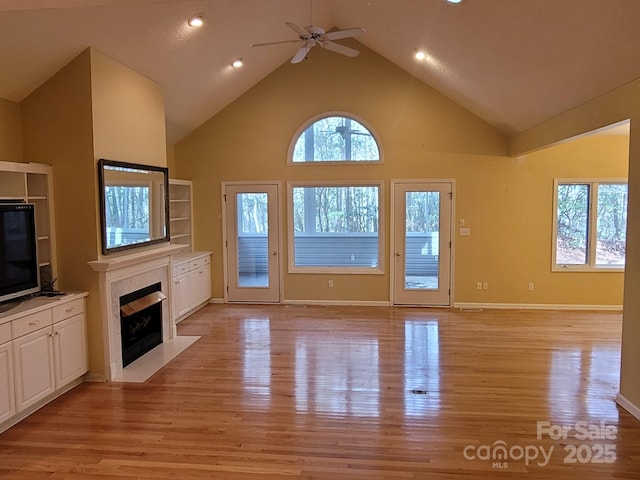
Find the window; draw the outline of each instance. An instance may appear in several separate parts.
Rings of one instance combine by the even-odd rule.
[[[382,185],[377,184],[339,184],[289,185],[290,211],[290,244],[289,271],[296,272],[382,273],[381,262],[380,205]]]
[[[622,269],[625,264],[627,209],[627,184],[623,181],[573,181],[555,180],[555,188],[553,270],[583,270]]]
[[[311,124],[303,128],[302,132],[297,134],[290,157],[292,163],[325,162],[380,162],[380,150],[375,137],[369,128],[365,127],[362,122],[347,115],[337,115],[325,116],[313,120]]]

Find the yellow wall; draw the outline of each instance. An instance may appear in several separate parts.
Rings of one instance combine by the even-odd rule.
[[[88,262],[99,258],[101,252],[99,206],[96,165],[99,158],[105,157],[117,160],[161,166],[166,166],[166,148],[163,92],[159,85],[134,72],[94,49],[87,49],[34,92],[21,103],[24,160],[53,165],[54,195],[57,245],[58,288],[65,290],[89,290],[87,308],[90,372],[99,375],[104,373],[103,319],[99,299],[98,275],[89,268]]]
[[[473,115],[359,44],[362,54],[353,60],[318,50],[309,61],[296,65],[286,64],[176,145],[175,169],[178,177],[193,179],[197,249],[214,251],[213,296],[223,297],[221,201],[221,181],[290,180],[383,180],[385,184],[384,230],[388,233],[389,217],[390,179],[455,179],[457,191],[455,224],[463,218],[473,234],[468,237],[456,237],[454,294],[455,302],[618,305],[622,304],[622,274],[551,273],[553,177],[627,177],[627,139],[600,137],[567,144],[516,159],[507,156],[507,139]],[[329,166],[325,165],[286,166],[286,154],[295,131],[312,116],[329,111],[345,111],[363,118],[379,136],[384,153],[384,165]],[[284,274],[284,300],[364,301],[389,301],[389,260],[385,260],[385,275],[340,275]],[[282,234],[287,254],[286,208],[282,209]],[[490,290],[476,291],[476,281],[489,281]],[[385,252],[389,252],[390,235],[386,234]],[[327,288],[327,278],[334,279],[334,288]],[[535,282],[535,291],[528,292],[528,282]]]
[[[55,287],[62,290],[78,290],[89,291],[87,307],[90,370],[103,365],[102,331],[97,284],[87,262],[96,258],[98,223],[96,216],[96,187],[93,146],[91,95],[91,66],[90,51],[86,50],[21,102],[24,160],[53,165],[54,204],[55,208],[57,264],[58,282]]]
[[[160,85],[114,60],[96,49],[91,49],[92,83],[92,99],[95,159],[102,158],[163,167],[167,166],[164,102],[164,92]]]
[[[21,132],[20,125],[20,109],[18,104],[4,99],[0,98],[0,161],[18,162],[22,162]]]
[[[640,366],[640,291],[640,127],[640,80],[636,80],[611,92],[570,110],[515,136],[512,141],[511,150],[515,154],[531,150],[623,120],[630,119],[631,130],[629,144],[629,194],[626,263],[624,282],[624,304],[620,391],[621,395],[636,408],[635,416],[640,416],[640,377],[637,373]]]

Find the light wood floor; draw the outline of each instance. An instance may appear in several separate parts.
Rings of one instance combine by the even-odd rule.
[[[203,337],[145,384],[83,384],[0,436],[0,477],[26,479],[364,479],[572,479],[640,479],[640,422],[616,405],[620,356],[621,317],[619,313],[515,311],[460,312],[456,310],[358,307],[248,306],[211,305],[179,324],[179,333]],[[615,439],[580,439],[573,428],[564,439],[553,440],[547,433],[537,437],[537,422],[571,426],[616,431]],[[508,450],[502,461],[487,459],[501,446]],[[539,448],[551,453],[546,465]],[[539,456],[527,462],[522,453]]]

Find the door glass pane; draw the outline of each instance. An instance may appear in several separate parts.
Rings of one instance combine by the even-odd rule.
[[[268,269],[269,265],[268,242],[268,198],[267,193],[237,193],[236,198],[237,224],[237,261],[238,287],[269,287]]]
[[[583,265],[587,263],[588,226],[589,208],[589,184],[560,184],[558,186],[557,219],[556,264],[561,265]]]
[[[405,218],[405,234],[404,281],[405,289],[420,290],[439,288],[439,232],[440,192],[434,191],[415,191],[406,193],[405,202],[406,207]]]
[[[627,208],[627,184],[599,184],[598,189],[597,230],[596,265],[600,266],[625,264],[626,240]]]

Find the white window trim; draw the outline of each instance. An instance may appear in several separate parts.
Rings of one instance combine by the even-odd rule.
[[[384,274],[384,262],[386,258],[384,248],[385,244],[384,207],[384,181],[294,181],[292,182],[287,182],[287,212],[288,264],[288,273],[341,274]],[[373,186],[378,187],[378,266],[376,267],[321,267],[317,266],[305,267],[300,267],[295,265],[295,245],[293,221],[293,188],[296,187],[350,187]]]
[[[358,116],[351,113],[340,111],[329,111],[315,115],[302,124],[295,133],[289,145],[287,156],[287,166],[312,166],[329,165],[333,166],[340,165],[374,165],[383,164],[384,155],[381,141],[379,136],[367,121]],[[302,162],[294,162],[293,157],[295,146],[300,135],[310,126],[321,119],[334,116],[345,117],[352,119],[363,125],[372,135],[377,145],[379,153],[379,160],[363,161],[324,161]]]
[[[592,213],[597,205],[597,189],[592,188],[600,184],[628,184],[628,178],[554,178],[553,196],[552,237],[551,268],[551,272],[614,272],[623,273],[625,270],[625,265],[619,266],[598,266],[595,262],[596,249],[592,247],[592,239],[596,238],[596,221],[593,222]],[[591,190],[589,210],[589,221],[588,225],[589,229],[588,235],[589,241],[587,246],[588,264],[583,265],[563,264],[556,264],[557,242],[557,219],[558,197],[558,186],[561,184],[587,184],[591,185]],[[593,193],[595,189],[595,196]]]

